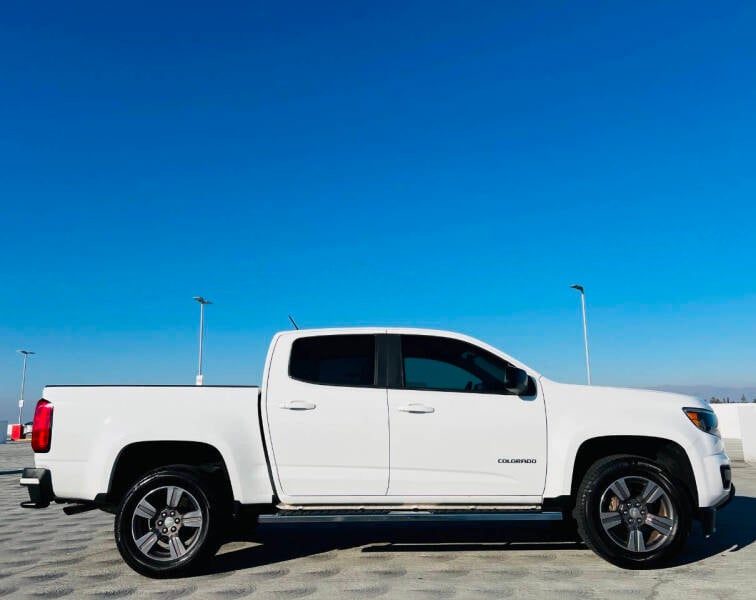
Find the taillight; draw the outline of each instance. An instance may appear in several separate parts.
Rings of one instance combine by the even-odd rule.
[[[52,424],[53,410],[54,406],[48,400],[40,399],[37,404],[35,410],[32,427],[32,443],[31,441],[32,450],[36,453],[44,453],[49,452],[51,443]]]

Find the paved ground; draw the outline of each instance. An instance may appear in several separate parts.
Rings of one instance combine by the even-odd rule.
[[[739,462],[733,472],[739,495],[720,516],[718,535],[706,542],[697,528],[677,566],[650,572],[625,571],[611,566],[580,545],[564,540],[552,525],[506,527],[444,525],[386,526],[322,525],[261,527],[256,541],[241,541],[228,544],[208,567],[208,574],[179,580],[157,581],[138,576],[123,564],[112,537],[112,516],[97,511],[67,517],[57,505],[38,512],[17,507],[26,497],[15,474],[0,475],[0,598],[150,598],[166,600],[186,597],[225,600],[260,597],[277,599],[312,598],[539,598],[622,599],[659,598],[756,599],[756,469]],[[27,444],[0,445],[0,474],[30,464],[31,452]]]

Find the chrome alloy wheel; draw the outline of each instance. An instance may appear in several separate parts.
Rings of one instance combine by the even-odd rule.
[[[199,503],[191,493],[179,486],[161,486],[147,493],[135,507],[131,521],[131,534],[135,545],[141,553],[153,560],[164,561],[177,560],[192,550],[200,537],[203,524],[203,518]]]
[[[671,542],[678,527],[678,517],[673,503],[665,491],[657,484],[646,477],[638,476],[626,476],[612,482],[603,493],[599,504],[600,520],[605,532],[614,543],[626,550],[635,553],[645,553],[660,549]]]

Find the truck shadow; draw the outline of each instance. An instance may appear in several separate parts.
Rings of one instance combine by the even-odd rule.
[[[270,565],[294,559],[329,553],[339,550],[360,548],[363,553],[413,552],[424,553],[526,551],[555,551],[586,550],[586,545],[576,540],[564,524],[532,523],[493,524],[489,522],[466,522],[462,523],[375,524],[357,524],[261,525],[249,536],[237,536],[234,541],[255,543],[236,549],[233,545],[226,548],[210,562],[204,574],[217,574]],[[707,540],[702,535],[700,526],[696,521],[686,549],[671,566],[691,564],[726,551],[736,552],[752,544],[756,538],[756,522],[751,517],[756,512],[756,497],[736,496],[730,504],[718,514],[717,533]]]
[[[708,539],[704,538],[699,522],[695,522],[692,533],[685,550],[671,566],[676,566],[694,563],[700,560],[725,552],[737,552],[751,545],[756,539],[756,521],[753,517],[756,506],[756,498],[736,495],[732,500],[730,504],[717,513],[717,531]]]
[[[255,542],[257,545],[236,549],[224,549],[213,560],[204,574],[214,574],[273,564],[294,559],[356,548],[365,553],[404,552],[490,552],[514,549],[550,550],[584,548],[583,544],[573,541],[560,525],[537,523],[526,526],[520,523],[504,526],[500,524],[466,522],[462,523],[370,524],[352,524],[262,525],[249,537],[238,536],[235,541]]]

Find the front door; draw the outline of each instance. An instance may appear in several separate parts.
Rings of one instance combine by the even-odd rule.
[[[391,451],[389,496],[414,496],[435,497],[436,501],[452,502],[454,496],[541,496],[544,488],[546,463],[546,425],[543,399],[534,381],[526,395],[518,396],[506,392],[504,371],[508,364],[503,358],[463,340],[428,335],[401,335],[401,352],[391,335],[397,377],[388,389]]]
[[[372,334],[350,334],[346,335],[283,336],[277,341],[269,371],[266,397],[273,466],[284,496],[357,496],[386,495],[388,484],[389,444],[388,434],[387,392],[378,373],[376,347],[379,336]]]

